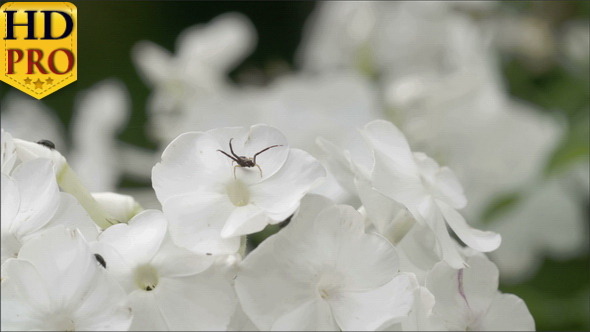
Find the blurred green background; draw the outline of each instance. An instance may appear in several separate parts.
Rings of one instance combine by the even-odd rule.
[[[236,2],[214,1],[188,2],[151,2],[72,1],[78,6],[78,56],[79,60],[78,81],[43,99],[44,103],[53,109],[67,127],[71,117],[76,94],[104,79],[114,77],[124,82],[131,94],[132,114],[128,125],[119,138],[123,141],[145,148],[155,149],[155,143],[148,138],[144,129],[146,121],[145,108],[149,90],[139,77],[131,60],[130,53],[132,46],[140,40],[147,39],[173,51],[176,38],[183,29],[197,23],[205,23],[220,14],[230,11],[242,12],[254,23],[258,36],[256,49],[231,75],[235,80],[240,72],[257,69],[262,72],[268,71],[269,63],[280,61],[293,68],[293,54],[299,44],[303,25],[316,4],[309,1],[287,2]],[[547,170],[550,171],[583,154],[588,155],[588,135],[590,74],[586,72],[575,72],[561,65],[557,59],[549,59],[549,63],[540,70],[527,65],[527,60],[514,56],[503,56],[502,61],[503,74],[512,95],[530,102],[549,112],[564,113],[572,127],[569,135],[555,155]],[[501,291],[517,294],[526,302],[535,319],[538,330],[590,330],[590,255],[586,255],[580,258],[563,262],[547,260],[536,277],[520,285],[501,285]],[[561,23],[571,19],[590,17],[590,1],[530,2],[501,2],[507,10],[538,16],[558,29]],[[150,184],[123,179],[121,186],[149,186]],[[0,99],[12,88],[2,83],[0,87]]]

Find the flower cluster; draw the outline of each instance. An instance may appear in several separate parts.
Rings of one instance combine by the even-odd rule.
[[[305,151],[290,147],[287,139],[278,129],[262,124],[248,128],[232,127],[182,134],[171,142],[152,171],[152,182],[163,211],[128,204],[129,197],[116,194],[90,194],[76,179],[65,158],[47,142],[35,143],[16,139],[2,130],[2,306],[2,329],[109,330],[220,330],[236,329],[285,330],[371,330],[484,328],[533,330],[535,325],[525,304],[516,297],[498,292],[498,269],[481,252],[494,251],[500,244],[500,235],[470,228],[457,210],[467,205],[462,189],[453,172],[422,153],[412,152],[403,134],[391,123],[380,120],[370,122],[360,131],[367,144],[368,164],[323,139],[317,140],[330,156],[326,163],[341,182],[354,184],[361,206],[342,205],[311,191],[325,180],[327,172],[322,164]],[[278,222],[287,225],[251,251],[246,251],[246,236]],[[446,224],[469,248],[463,248],[449,233]]]
[[[517,280],[532,276],[544,255],[559,259],[573,257],[588,243],[580,201],[588,201],[588,159],[571,158],[571,164],[546,176],[543,169],[569,128],[541,111],[514,99],[500,78],[497,53],[520,54],[539,67],[551,50],[525,21],[501,14],[495,2],[319,2],[306,25],[296,57],[297,69],[276,69],[250,76],[240,72],[235,82],[227,75],[253,51],[257,38],[254,26],[243,14],[226,13],[206,23],[186,28],[177,38],[174,53],[144,39],[131,49],[131,58],[151,92],[147,102],[147,134],[156,142],[157,150],[144,149],[116,139],[130,117],[130,99],[123,84],[111,78],[95,85],[77,98],[68,136],[46,105],[9,92],[2,101],[1,166],[1,236],[2,330],[373,330],[377,331],[484,330],[535,330],[535,322],[525,303],[516,296],[498,291],[499,278]],[[564,63],[585,66],[590,56],[579,40],[589,31],[573,25],[557,37],[567,46]],[[122,176],[152,184],[144,188],[117,188]],[[508,197],[517,197],[491,214],[487,213]]]

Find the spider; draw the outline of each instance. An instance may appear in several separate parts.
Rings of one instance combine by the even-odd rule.
[[[262,170],[256,162],[256,157],[260,154],[272,148],[283,146],[281,145],[273,145],[263,149],[257,153],[251,158],[244,156],[239,156],[233,151],[232,142],[233,138],[231,138],[229,142],[229,147],[232,155],[229,154],[222,150],[217,150],[225,155],[238,164],[234,166],[233,172],[235,180],[236,176],[236,168],[241,167],[249,168],[257,166],[260,172],[260,177],[262,177]]]

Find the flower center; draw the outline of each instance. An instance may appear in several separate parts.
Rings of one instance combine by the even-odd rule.
[[[317,285],[317,291],[320,297],[325,300],[333,299],[338,293],[342,286],[342,282],[341,278],[337,274],[331,273],[325,273],[320,276]]]
[[[232,180],[226,187],[227,194],[229,198],[233,205],[238,206],[244,206],[248,204],[250,200],[250,194],[248,188],[242,181],[238,180]]]
[[[135,279],[136,283],[140,289],[147,291],[152,291],[157,286],[159,279],[158,273],[156,269],[152,266],[148,264],[137,267],[135,271]]]

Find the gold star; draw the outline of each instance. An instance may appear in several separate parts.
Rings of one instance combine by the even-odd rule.
[[[53,83],[53,79],[50,78],[52,77],[50,77],[46,79],[46,83],[50,85]]]
[[[43,82],[39,79],[38,79],[34,82],[33,82],[35,86],[35,89],[41,89],[44,83],[45,82]]]
[[[32,81],[28,76],[25,80],[24,78],[25,84],[30,84]]]

